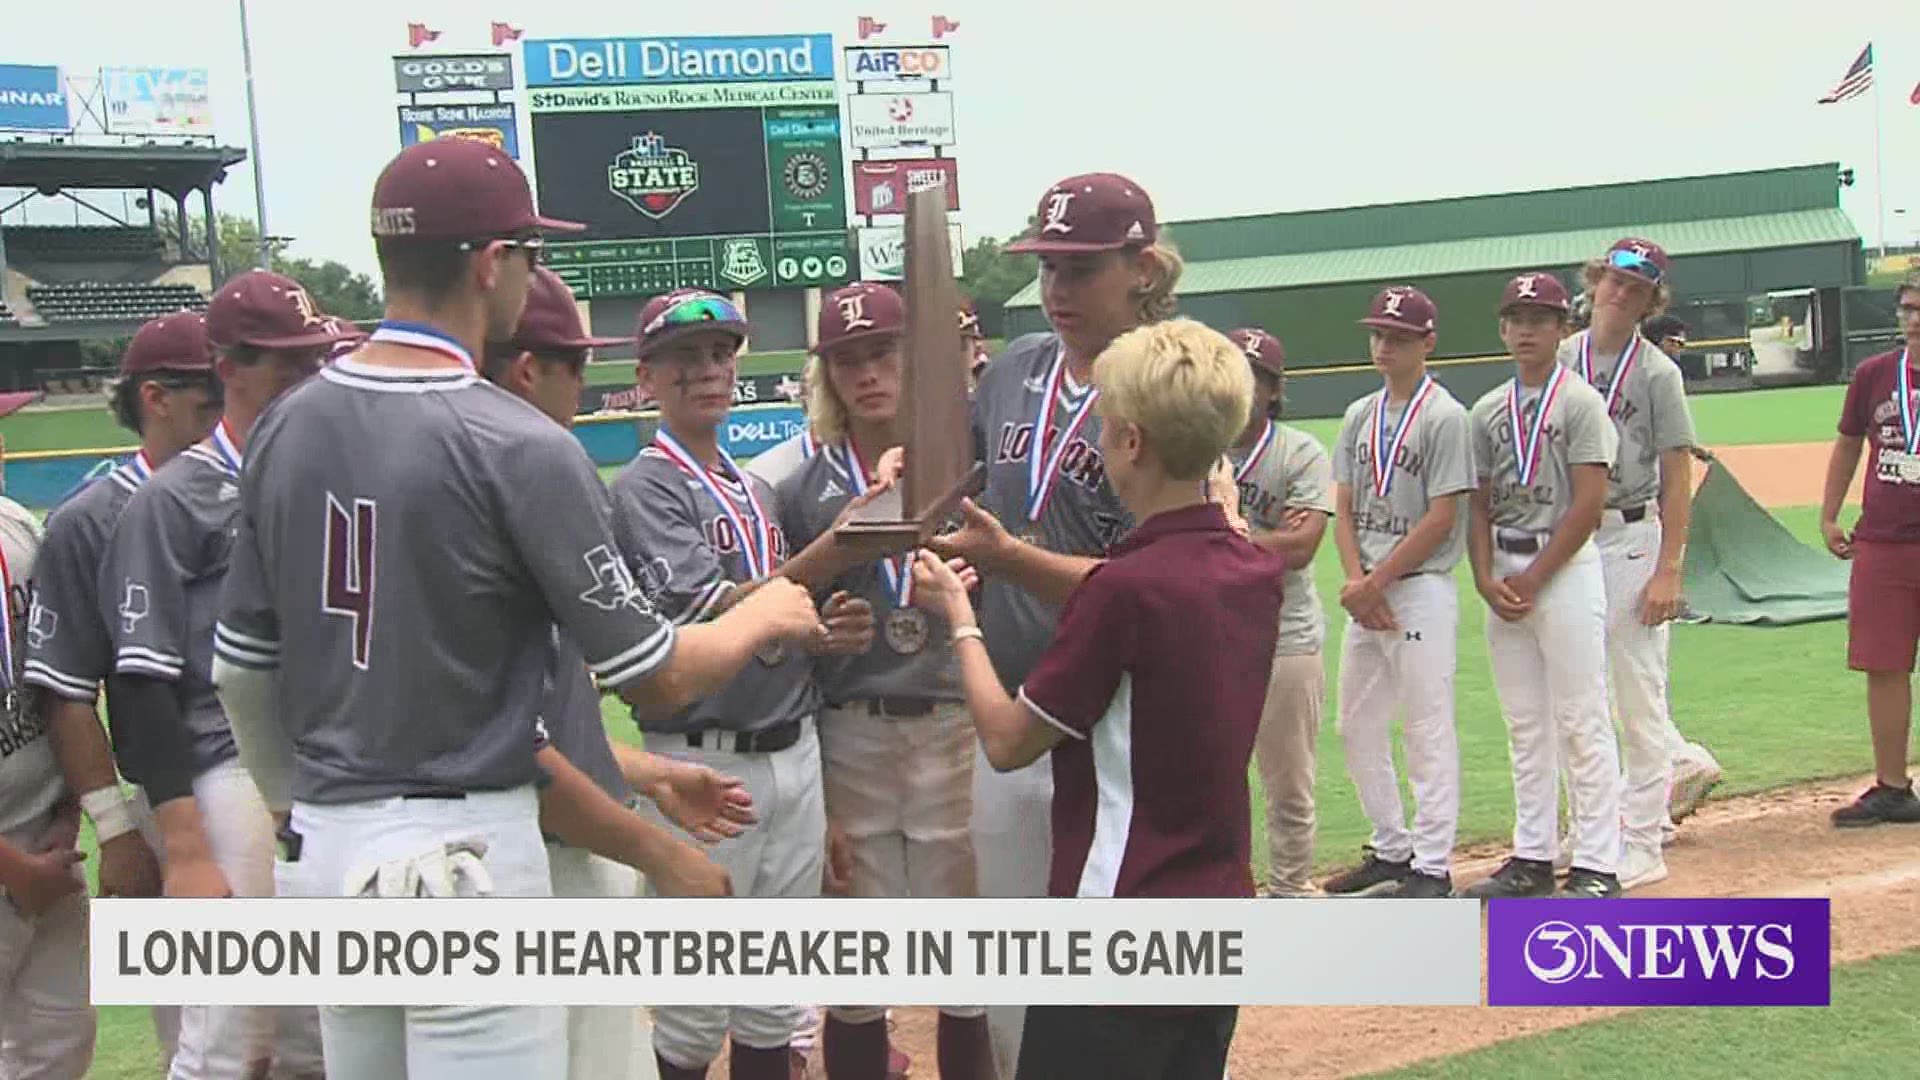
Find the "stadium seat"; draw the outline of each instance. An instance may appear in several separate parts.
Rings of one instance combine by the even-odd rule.
[[[112,226],[15,226],[4,230],[5,245],[13,258],[53,262],[113,262],[144,261],[159,257],[164,247],[159,232],[148,228]]]
[[[143,321],[184,309],[205,310],[207,298],[191,285],[170,284],[80,282],[29,286],[26,295],[46,322],[130,322]]]

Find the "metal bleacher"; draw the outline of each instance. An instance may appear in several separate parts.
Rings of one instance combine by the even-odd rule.
[[[207,298],[192,285],[83,282],[31,285],[26,290],[28,300],[42,319],[49,323],[74,322],[141,322],[184,309],[205,310]]]
[[[20,258],[49,262],[79,262],[94,263],[139,262],[160,258],[164,250],[162,238],[156,230],[150,228],[117,226],[12,226],[5,229],[5,241],[10,252]]]
[[[10,328],[20,326],[18,317],[4,300],[0,300],[0,328]]]

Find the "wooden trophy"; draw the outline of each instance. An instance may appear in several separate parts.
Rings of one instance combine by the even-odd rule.
[[[846,537],[883,537],[892,550],[905,551],[925,543],[964,497],[980,491],[986,470],[974,460],[964,350],[958,323],[960,304],[950,253],[945,188],[938,185],[909,195],[906,215],[905,278],[906,335],[903,345],[903,383],[898,424],[904,452],[904,472],[898,484],[854,512],[835,532]]]

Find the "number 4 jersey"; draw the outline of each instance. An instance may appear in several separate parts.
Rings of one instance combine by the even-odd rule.
[[[279,400],[254,430],[242,485],[240,523],[215,642],[228,663],[279,670],[277,716],[295,748],[294,798],[311,803],[356,802],[410,793],[500,790],[536,781],[534,722],[542,707],[556,624],[581,650],[602,684],[617,688],[647,677],[668,659],[676,636],[637,589],[613,537],[608,494],[574,435],[466,369],[416,370],[377,366],[350,358],[337,362]]]

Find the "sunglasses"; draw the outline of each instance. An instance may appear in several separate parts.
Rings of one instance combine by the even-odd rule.
[[[1611,252],[1607,259],[1607,265],[1612,268],[1637,275],[1657,285],[1661,281],[1663,274],[1661,268],[1648,257],[1630,250],[1621,249]]]
[[[726,299],[716,296],[701,295],[689,297],[671,305],[648,321],[641,329],[641,337],[650,336],[670,327],[678,327],[713,322],[743,324],[747,321],[738,308]]]
[[[481,250],[496,244],[508,249],[514,249],[526,251],[531,264],[544,264],[546,260],[546,250],[544,237],[537,235],[526,236],[496,237],[477,240],[461,241],[456,245],[458,250],[469,252]]]

